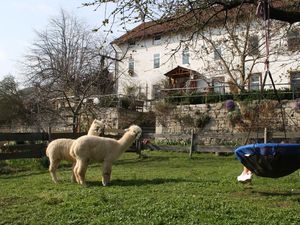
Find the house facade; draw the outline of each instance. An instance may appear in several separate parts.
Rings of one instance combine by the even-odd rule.
[[[266,60],[268,55],[269,66],[272,77],[277,89],[300,89],[300,23],[292,25],[273,21],[269,27],[259,18],[254,15],[254,9],[245,9],[248,14],[237,22],[233,19],[225,24],[223,18],[211,22],[196,32],[195,27],[187,26],[189,19],[185,21],[185,27],[181,30],[179,23],[169,22],[158,23],[154,22],[144,22],[112,42],[117,56],[120,60],[116,64],[117,89],[119,94],[126,94],[126,90],[131,87],[135,87],[142,96],[149,100],[153,100],[157,98],[161,90],[190,90],[201,93],[213,92],[217,93],[238,92],[245,90],[256,90],[272,88],[270,77],[265,78]],[[266,33],[269,28],[269,37],[269,45],[266,41]],[[269,54],[266,53],[267,44],[269,48]]]

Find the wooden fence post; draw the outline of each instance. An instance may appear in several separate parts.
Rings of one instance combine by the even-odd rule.
[[[265,127],[264,130],[264,143],[267,143],[268,138],[268,134],[267,127]]]
[[[194,131],[192,128],[191,133],[191,141],[189,153],[189,158],[192,158],[192,155],[194,147]]]
[[[141,139],[138,139],[136,142],[136,151],[140,158],[141,158],[142,154],[141,153]]]

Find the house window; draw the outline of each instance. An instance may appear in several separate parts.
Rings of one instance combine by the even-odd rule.
[[[189,64],[189,55],[190,57],[189,52],[189,48],[186,47],[183,51],[182,54],[182,64]]]
[[[288,49],[289,51],[293,51],[300,50],[300,38],[299,31],[297,30],[290,30],[292,31],[288,31],[287,36]]]
[[[225,78],[223,77],[216,77],[218,78],[213,78],[212,81],[213,91],[216,93],[224,94],[225,92]]]
[[[199,92],[207,92],[208,88],[208,84],[206,80],[200,78],[195,81],[197,81],[196,85],[198,93]]]
[[[134,71],[134,59],[130,56],[128,63],[128,71],[130,75],[133,75]]]
[[[259,40],[257,35],[253,35],[255,36],[251,36],[249,39],[248,48],[249,52],[249,55],[254,56],[259,55]]]
[[[160,66],[160,54],[154,54],[154,68],[159,68]]]
[[[155,35],[153,39],[153,44],[156,45],[160,45],[161,43],[161,35]]]
[[[158,99],[160,96],[160,85],[153,85],[152,88],[152,95],[153,99]]]
[[[249,80],[249,90],[259,90],[260,88],[261,73],[253,73],[255,74],[251,74]]]
[[[214,51],[214,60],[220,60],[221,58],[221,48],[217,47],[219,48],[215,48]]]
[[[291,85],[291,89],[294,91],[300,91],[300,71],[292,71],[294,72],[290,72]]]

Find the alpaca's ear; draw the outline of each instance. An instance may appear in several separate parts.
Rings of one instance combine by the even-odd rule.
[[[94,122],[98,124],[104,124],[104,120],[99,120],[95,119]]]
[[[126,132],[130,130],[127,128],[123,130]]]

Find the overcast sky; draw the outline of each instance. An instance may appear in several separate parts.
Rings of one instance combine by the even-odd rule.
[[[16,77],[19,82],[23,79],[20,72],[20,67],[17,61],[21,61],[28,48],[34,40],[36,36],[35,35],[34,30],[41,31],[45,28],[51,18],[60,16],[60,10],[63,9],[69,13],[75,15],[93,28],[100,24],[103,17],[101,9],[96,11],[91,7],[81,7],[81,3],[89,1],[87,0],[0,0],[1,3],[0,8],[0,27],[1,31],[0,36],[0,80],[2,80],[4,76],[10,74]]]

